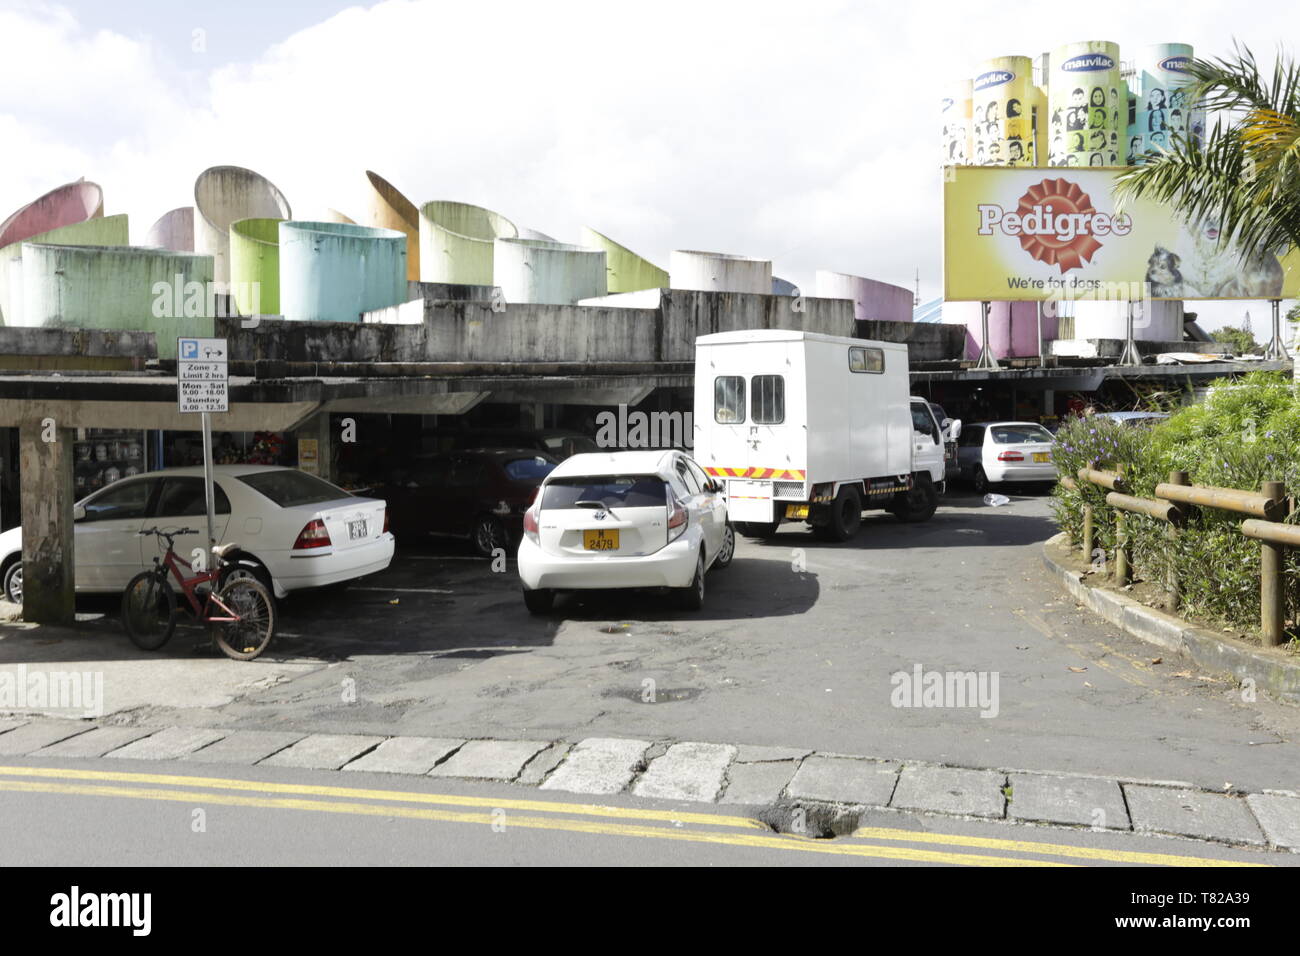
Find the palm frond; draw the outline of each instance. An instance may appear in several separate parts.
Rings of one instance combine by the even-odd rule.
[[[1219,116],[1202,143],[1189,136],[1178,136],[1170,148],[1149,154],[1141,165],[1120,174],[1116,192],[1121,208],[1130,200],[1143,196],[1174,206],[1188,223],[1216,222],[1223,242],[1236,243],[1247,257],[1300,245],[1300,68],[1280,52],[1269,77],[1262,73],[1251,50],[1238,45],[1232,58],[1192,61],[1187,68],[1193,79],[1188,91],[1193,102]]]

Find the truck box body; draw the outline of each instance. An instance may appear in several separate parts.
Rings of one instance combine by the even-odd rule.
[[[828,501],[840,483],[858,482],[865,507],[912,486],[913,431],[909,395],[908,357],[906,345],[787,330],[750,330],[701,336],[697,339],[694,413],[696,461],[710,474],[726,482],[730,515],[737,522],[768,523],[786,515],[783,504]]]

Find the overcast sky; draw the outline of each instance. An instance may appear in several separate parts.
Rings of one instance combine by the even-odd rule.
[[[0,0],[0,217],[57,184],[84,176],[104,186],[106,213],[129,213],[136,243],[160,213],[193,202],[193,180],[207,165],[236,164],[259,170],[286,192],[297,218],[316,218],[328,206],[360,219],[365,168],[376,170],[416,202],[450,198],[495,208],[519,224],[571,241],[585,223],[666,266],[673,247],[772,257],[775,272],[810,290],[818,267],[861,274],[913,288],[918,269],[923,300],[940,294],[939,100],[951,80],[971,76],[986,56],[1038,53],[1080,39],[1114,39],[1127,60],[1149,42],[1189,42],[1203,55],[1227,53],[1234,37],[1270,57],[1280,38],[1300,37],[1300,4],[1291,1],[1146,3],[1120,2],[879,3],[658,0],[649,3],[396,0],[362,6],[318,0],[113,0]],[[1267,322],[1266,303],[1200,307],[1215,326],[1249,309],[1258,336]]]

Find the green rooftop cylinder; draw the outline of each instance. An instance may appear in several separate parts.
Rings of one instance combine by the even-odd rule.
[[[230,231],[230,271],[231,291],[240,315],[276,315],[280,314],[279,223],[284,220],[273,218],[250,218],[233,222]]]

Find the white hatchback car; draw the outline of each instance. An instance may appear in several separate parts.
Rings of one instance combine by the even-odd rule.
[[[219,465],[214,468],[215,515],[214,534],[219,543],[235,541],[242,548],[235,573],[256,577],[279,598],[296,590],[343,582],[387,568],[394,554],[394,536],[388,531],[385,501],[355,496],[320,478],[290,468],[249,465]],[[194,550],[203,548],[206,531],[203,468],[165,469],[124,479],[98,491],[74,505],[75,585],[78,593],[120,593],[135,574],[152,565],[152,558],[165,548],[155,537],[138,535],[143,527],[199,529],[199,533],[180,535],[175,540],[176,555],[189,561]],[[0,581],[7,599],[22,602],[21,527],[0,533]]]
[[[1053,452],[1055,439],[1051,432],[1038,423],[1007,421],[975,423],[963,426],[958,442],[957,460],[960,477],[970,480],[980,494],[986,493],[992,484],[1017,482],[1054,483],[1058,477]]]
[[[674,588],[683,609],[698,610],[704,602],[706,571],[728,566],[735,552],[735,532],[729,520],[722,485],[709,477],[688,455],[675,449],[631,452],[577,454],[566,459],[547,476],[524,515],[524,536],[517,554],[526,607],[536,615],[550,611],[556,591],[599,589]]]

